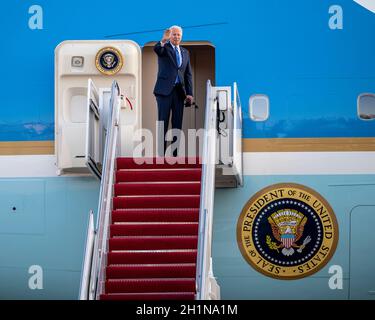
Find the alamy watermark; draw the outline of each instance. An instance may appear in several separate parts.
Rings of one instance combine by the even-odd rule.
[[[39,5],[32,5],[31,7],[30,5],[28,12],[31,16],[30,16],[28,21],[28,25],[31,30],[39,30],[43,29],[43,10],[41,6]]]
[[[41,266],[37,265],[33,265],[29,267],[28,272],[28,273],[32,275],[29,279],[28,284],[30,290],[42,290],[43,288],[43,270]]]
[[[328,272],[329,274],[333,274],[329,279],[328,284],[330,289],[333,290],[342,290],[343,288],[343,270],[341,266],[339,265],[331,265]]]
[[[226,136],[221,136],[215,127],[208,130],[202,129],[189,129],[185,131],[177,129],[171,129],[166,132],[165,137],[166,144],[164,149],[164,126],[163,122],[158,122],[155,138],[152,131],[144,128],[135,131],[133,137],[133,152],[132,156],[136,164],[152,163],[155,154],[157,163],[163,163],[167,162],[169,164],[178,163],[182,164],[186,162],[190,164],[194,164],[199,160],[201,164],[206,164],[211,165],[220,164],[222,159],[232,159],[234,151],[233,144],[236,142],[233,140],[234,130],[227,130]],[[238,129],[238,137],[241,137],[240,129]],[[215,154],[211,154],[213,149],[216,150]],[[205,133],[207,138],[205,145]]]
[[[328,22],[328,25],[331,30],[342,30],[344,26],[343,25],[343,10],[341,6],[339,5],[333,5],[329,7],[328,13],[331,15]]]

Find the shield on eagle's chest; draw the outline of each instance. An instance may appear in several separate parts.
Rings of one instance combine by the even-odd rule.
[[[292,245],[293,244],[295,239],[295,235],[293,234],[285,234],[281,235],[281,240],[285,248],[289,249]]]

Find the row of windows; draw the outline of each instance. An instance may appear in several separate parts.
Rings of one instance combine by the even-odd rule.
[[[266,121],[269,117],[270,101],[268,95],[259,94],[255,94],[250,97],[249,102],[249,110],[250,118],[254,121]],[[357,111],[358,117],[362,120],[370,120],[375,119],[375,94],[369,93],[365,93],[358,96],[357,103]]]

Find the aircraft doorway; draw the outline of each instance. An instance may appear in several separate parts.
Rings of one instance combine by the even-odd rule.
[[[188,129],[200,129],[204,127],[204,119],[206,103],[206,83],[209,78],[214,86],[215,80],[215,48],[210,42],[182,42],[181,45],[189,51],[192,69],[195,103],[199,108],[191,107],[184,109],[183,126],[183,133],[187,139]],[[156,80],[158,66],[157,61],[157,56],[153,50],[156,41],[145,44],[142,50],[142,128],[150,130],[154,138],[154,156],[156,153],[156,147],[155,140],[156,134],[157,106],[155,97],[153,91]],[[185,141],[185,149],[187,155],[187,141]],[[202,148],[201,142],[196,145]]]

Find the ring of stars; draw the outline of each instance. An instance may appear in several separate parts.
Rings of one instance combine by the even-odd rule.
[[[298,202],[293,200],[282,200],[269,205],[260,213],[256,219],[254,230],[254,239],[255,245],[258,250],[262,255],[264,257],[270,261],[276,264],[290,266],[297,265],[305,261],[310,259],[315,253],[318,249],[320,245],[322,237],[322,233],[320,223],[314,212],[307,206],[303,203]],[[260,222],[259,222],[268,212],[281,205],[286,205],[295,205],[299,207],[306,212],[308,212],[311,217],[316,225],[317,231],[317,235],[316,242],[312,249],[304,256],[296,260],[290,261],[282,261],[274,258],[269,255],[264,251],[260,245],[260,240],[258,236],[258,229]]]

